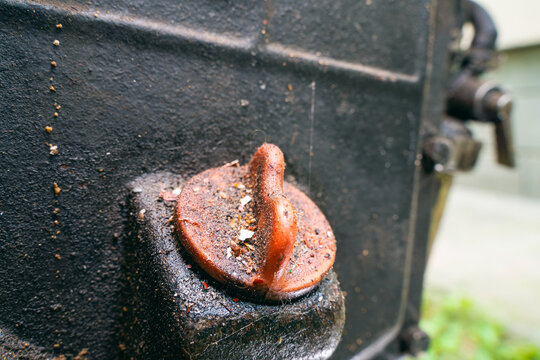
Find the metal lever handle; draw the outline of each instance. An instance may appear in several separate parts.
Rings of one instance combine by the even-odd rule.
[[[497,160],[500,164],[511,167],[515,166],[514,152],[511,131],[511,117],[512,101],[511,96],[497,85],[492,82],[482,82],[476,77],[468,77],[460,82],[454,89],[448,100],[447,114],[456,118],[466,120],[474,120],[485,122],[493,123],[495,127],[495,132],[497,155]]]
[[[495,127],[495,133],[497,152],[497,161],[501,164],[510,167],[515,167],[515,161],[511,129],[511,119],[512,99],[507,93],[496,87],[492,92],[486,95],[485,106],[484,105],[485,112],[492,112],[488,119],[494,123]]]

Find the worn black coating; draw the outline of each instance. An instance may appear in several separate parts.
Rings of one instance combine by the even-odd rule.
[[[274,304],[261,304],[242,299],[233,288],[227,290],[199,268],[179,244],[175,229],[169,219],[173,216],[175,202],[161,201],[158,196],[162,189],[181,188],[185,182],[180,176],[162,172],[143,176],[129,185],[131,195],[130,214],[132,232],[127,249],[130,266],[128,270],[129,284],[125,302],[133,304],[126,307],[124,326],[125,358],[135,353],[141,358],[172,359],[184,358],[189,359],[327,359],[338,345],[345,320],[344,298],[335,273],[331,271],[317,289],[297,300]]]
[[[256,4],[246,1],[89,1],[1,1],[0,6],[0,169],[0,344],[9,350],[11,337],[46,355],[75,355],[87,347],[89,358],[114,359],[121,344],[126,269],[129,265],[126,247],[129,232],[126,184],[144,173],[165,170],[187,176],[238,158],[243,164],[263,141],[274,142],[285,152],[288,174],[309,189],[309,194],[326,215],[335,232],[338,246],[335,268],[345,292],[348,312],[343,337],[334,357],[341,359],[384,352],[393,357],[400,351],[395,342],[404,324],[417,321],[430,207],[437,192],[420,193],[420,168],[414,164],[426,134],[438,131],[448,66],[447,60],[460,1],[380,1],[326,0],[317,3],[279,0]],[[52,156],[46,143],[58,145],[59,155]],[[55,100],[61,107],[58,118],[53,117]],[[62,190],[56,197],[53,192],[54,181]],[[428,176],[422,181],[432,185],[436,179]],[[43,128],[53,126],[50,135]]]

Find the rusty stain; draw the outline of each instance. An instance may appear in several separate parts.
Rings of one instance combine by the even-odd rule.
[[[56,182],[53,182],[53,190],[55,194],[55,195],[59,195],[59,194],[61,191],[61,189]]]

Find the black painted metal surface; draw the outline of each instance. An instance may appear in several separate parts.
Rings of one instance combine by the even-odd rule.
[[[416,157],[423,138],[438,129],[446,77],[449,44],[459,6],[458,1],[322,1],[318,2],[266,1],[256,5],[246,1],[162,1],[158,3],[146,0],[111,2],[53,1],[0,1],[0,104],[2,108],[0,139],[0,348],[17,352],[17,345],[35,354],[75,355],[87,347],[89,358],[113,358],[122,352],[121,326],[127,235],[126,184],[143,173],[165,170],[187,176],[238,158],[243,164],[263,141],[277,143],[286,155],[287,173],[305,186],[332,225],[339,245],[335,268],[346,295],[347,317],[344,334],[334,358],[369,357],[381,351],[391,357],[399,352],[396,340],[404,325],[417,320],[430,208],[437,192],[419,193],[420,188],[434,186],[434,178],[421,176]],[[50,155],[49,144],[58,146],[58,155]],[[53,191],[53,182],[62,189],[57,196]]]

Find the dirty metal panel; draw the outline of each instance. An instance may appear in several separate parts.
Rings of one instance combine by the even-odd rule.
[[[294,49],[304,52],[308,52],[341,61],[351,62],[408,75],[417,75],[421,71],[421,61],[416,61],[418,55],[424,51],[421,40],[425,35],[425,26],[427,11],[418,8],[418,4],[402,1],[362,1],[352,0],[336,1],[328,0],[313,2],[299,2],[292,0],[276,0],[267,3],[269,18],[267,29],[268,41],[273,47],[280,46],[289,48],[294,55]]]
[[[317,7],[270,1],[251,7],[244,3],[184,2],[179,5],[141,1],[119,2],[0,2],[0,104],[3,109],[0,133],[0,203],[0,328],[50,354],[75,354],[87,347],[94,358],[109,358],[123,347],[119,332],[122,320],[124,242],[128,233],[125,184],[144,173],[161,170],[189,175],[237,159],[243,164],[263,141],[276,143],[285,153],[288,175],[304,186],[332,224],[339,245],[335,268],[346,295],[347,317],[343,339],[334,357],[347,359],[380,340],[391,341],[400,327],[406,294],[407,256],[412,241],[410,229],[416,155],[428,64],[427,53],[431,10],[429,1],[399,2],[399,10],[373,1],[355,5],[344,2],[323,2]],[[335,27],[344,9],[349,9],[346,21]],[[58,155],[51,155],[47,144],[58,145]],[[57,196],[53,191],[53,182],[62,189]],[[51,134],[44,130],[45,126],[53,127]]]
[[[225,0],[217,2],[210,0],[186,0],[182,1],[168,0],[157,1],[141,0],[118,0],[114,1],[100,0],[87,1],[83,0],[50,0],[46,1],[36,1],[47,6],[50,5],[68,12],[79,13],[97,14],[102,18],[110,16],[119,16],[128,22],[137,21],[145,21],[149,24],[158,24],[162,26],[180,26],[198,31],[202,30],[219,34],[242,36],[259,33],[263,26],[262,21],[265,17],[265,6],[254,6],[253,2],[248,0]]]

